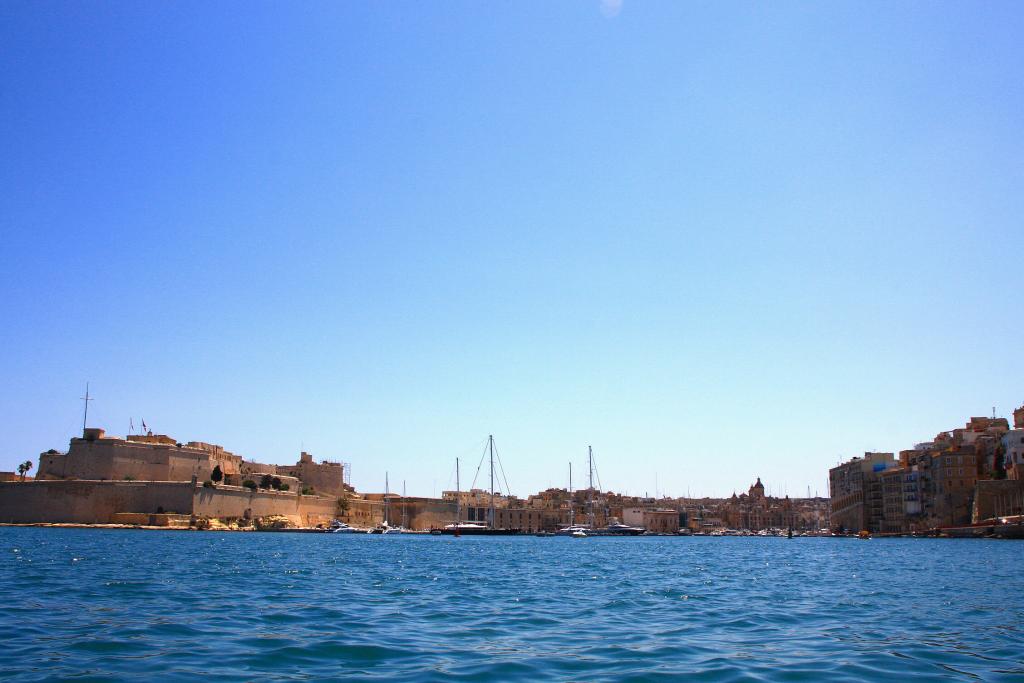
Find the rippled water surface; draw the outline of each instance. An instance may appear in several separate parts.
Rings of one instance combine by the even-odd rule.
[[[1024,542],[961,540],[782,538],[474,538],[2,528],[0,534],[1,633],[0,678],[208,679],[549,680],[948,680],[953,679],[1024,680]]]

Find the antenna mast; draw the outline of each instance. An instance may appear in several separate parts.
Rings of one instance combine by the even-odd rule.
[[[85,396],[81,398],[84,402],[83,429],[83,436],[87,425],[88,405],[90,401],[95,399],[90,398],[89,391],[89,382],[87,382]]]

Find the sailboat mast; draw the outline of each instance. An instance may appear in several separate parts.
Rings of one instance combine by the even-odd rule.
[[[494,452],[493,435],[489,435],[490,474],[490,504],[489,527],[494,529],[495,514],[494,491]]]
[[[456,524],[461,523],[461,493],[460,486],[459,463],[459,459],[457,456],[456,461],[456,479],[457,501],[457,511]]]
[[[593,477],[592,447],[588,445],[589,490],[588,493],[588,521],[592,529],[594,526],[593,493],[594,495]]]
[[[406,483],[403,479],[402,507],[402,526],[403,528],[407,526],[407,503],[405,499],[406,497]]]
[[[574,510],[572,484],[572,465],[570,460],[569,465],[569,517],[570,515],[569,523],[571,527],[574,523]]]
[[[386,470],[386,488],[383,507],[384,511],[384,523],[388,525],[389,519],[389,486],[388,473]]]

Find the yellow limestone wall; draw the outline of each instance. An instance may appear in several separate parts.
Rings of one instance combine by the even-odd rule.
[[[312,526],[329,523],[335,512],[335,499],[315,496],[301,496],[291,492],[254,492],[238,487],[221,487],[209,489],[186,482],[74,481],[0,482],[0,523],[68,523],[101,524],[110,523],[116,513],[177,514],[225,518],[258,517],[274,515],[286,516],[297,526]]]

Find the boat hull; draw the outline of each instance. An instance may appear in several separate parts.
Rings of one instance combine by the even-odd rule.
[[[521,529],[493,529],[485,528],[469,529],[465,528],[457,529],[450,529],[446,528],[441,530],[442,535],[475,536],[497,536],[520,535]]]

